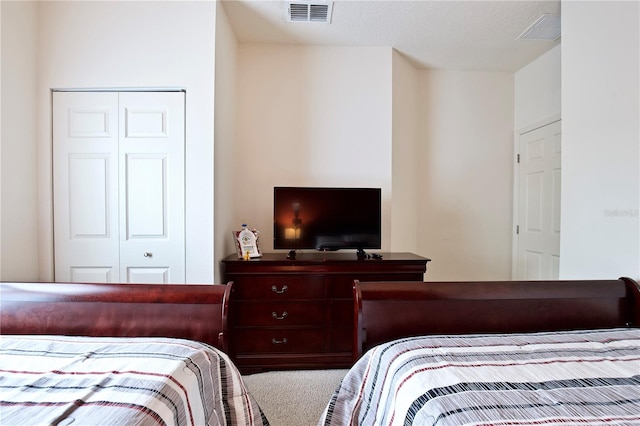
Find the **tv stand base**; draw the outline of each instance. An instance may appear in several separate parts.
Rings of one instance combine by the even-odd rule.
[[[358,249],[357,253],[357,257],[359,260],[370,259],[380,260],[384,257],[381,254],[377,253],[367,254],[364,250],[360,249]]]

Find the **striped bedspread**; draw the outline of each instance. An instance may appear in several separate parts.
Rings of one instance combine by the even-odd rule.
[[[375,347],[365,354],[347,374],[331,399],[319,424],[324,425],[521,425],[623,425],[640,424],[640,329],[614,329],[610,330],[500,335],[440,336],[408,338]]]
[[[236,368],[225,354],[208,345],[188,340],[160,338],[113,338],[46,336],[0,336],[0,425],[92,425],[101,424],[124,425],[262,425],[268,424],[257,404],[248,393]]]

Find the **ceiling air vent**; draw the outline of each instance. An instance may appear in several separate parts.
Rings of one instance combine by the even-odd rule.
[[[333,2],[288,2],[288,17],[290,22],[309,22],[330,23],[331,21],[332,8]]]
[[[557,40],[561,35],[561,18],[559,14],[543,14],[521,34],[517,37],[518,39],[541,40]]]

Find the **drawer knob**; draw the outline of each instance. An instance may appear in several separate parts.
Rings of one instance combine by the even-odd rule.
[[[287,311],[283,311],[282,315],[279,316],[275,311],[273,312],[272,313],[272,317],[277,320],[284,320],[288,315]]]
[[[279,344],[286,344],[288,343],[288,339],[286,338],[281,339],[283,340],[279,340],[275,338],[272,338],[272,344],[276,345]]]
[[[281,294],[285,293],[288,289],[288,286],[286,285],[282,286],[281,290],[278,290],[277,286],[273,285],[272,288],[271,288],[274,293]]]

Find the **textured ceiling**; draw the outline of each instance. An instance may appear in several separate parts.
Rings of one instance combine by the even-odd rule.
[[[435,69],[495,71],[515,72],[560,42],[559,41],[529,40],[516,39],[520,34],[543,14],[560,14],[560,1],[503,1],[361,0],[334,0],[331,24],[287,22],[287,1],[263,0],[224,0],[223,4],[239,43],[308,44],[313,45],[393,47],[419,67]]]

